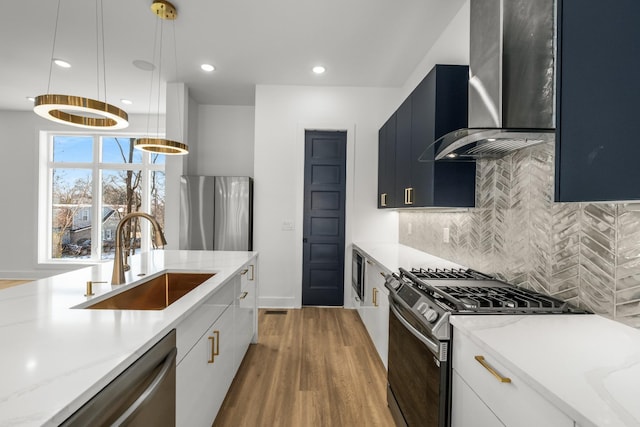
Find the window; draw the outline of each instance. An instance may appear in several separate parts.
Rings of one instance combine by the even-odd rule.
[[[41,171],[47,171],[40,179],[40,227],[39,252],[41,262],[59,262],[84,260],[95,261],[114,258],[115,230],[120,219],[129,213],[140,211],[151,213],[164,228],[165,170],[165,155],[151,154],[134,149],[135,136],[43,133],[41,145]],[[125,244],[131,248],[150,248],[150,228],[146,221],[135,218],[124,225],[123,236]]]

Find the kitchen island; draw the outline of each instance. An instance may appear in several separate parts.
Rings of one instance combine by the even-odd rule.
[[[125,274],[126,284],[111,286],[112,263],[99,264],[0,291],[0,339],[2,346],[0,353],[0,426],[25,426],[58,425],[74,412],[156,343],[161,338],[197,310],[200,305],[242,272],[247,263],[255,262],[256,252],[193,251],[154,251],[133,256],[130,260],[131,269]],[[215,273],[212,277],[163,310],[92,310],[80,308],[103,299],[109,294],[123,291],[165,271],[176,272]],[[93,296],[85,296],[87,281],[93,281]]]

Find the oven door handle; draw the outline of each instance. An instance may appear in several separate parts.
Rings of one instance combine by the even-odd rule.
[[[389,306],[391,311],[402,324],[407,328],[409,332],[413,335],[420,341],[435,355],[439,358],[440,354],[440,348],[438,344],[434,341],[425,336],[406,320],[400,313],[393,305],[393,303]]]

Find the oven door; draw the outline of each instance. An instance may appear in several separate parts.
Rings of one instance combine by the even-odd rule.
[[[397,426],[449,427],[450,389],[450,371],[448,359],[448,342],[437,341],[411,312],[390,297],[389,336],[388,377],[388,403]]]

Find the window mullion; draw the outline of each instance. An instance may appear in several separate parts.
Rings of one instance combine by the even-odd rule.
[[[102,201],[102,171],[100,166],[102,158],[102,138],[99,136],[94,136],[94,146],[93,177],[94,177],[92,189],[93,195],[92,205],[94,213],[92,220],[95,226],[92,229],[91,259],[100,260],[102,256],[102,218],[103,214]]]

